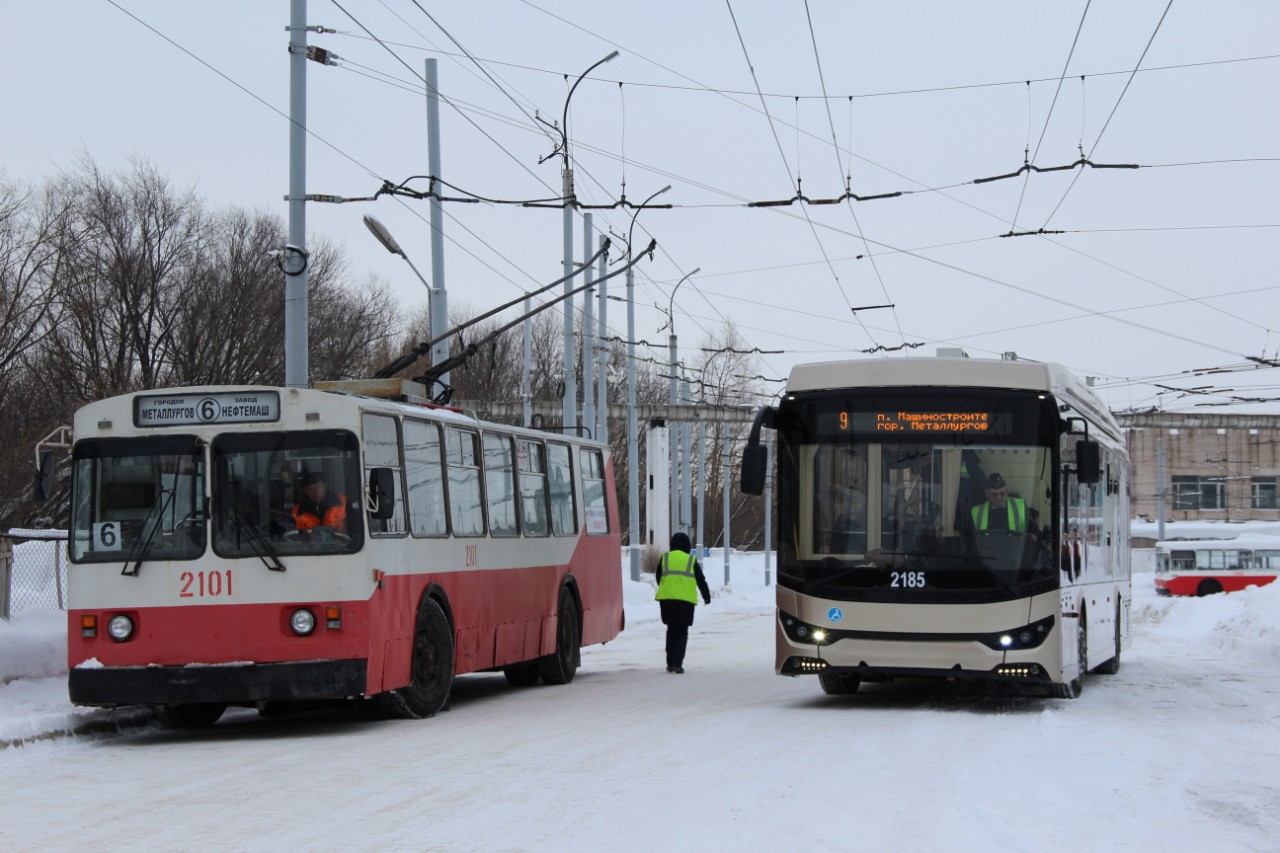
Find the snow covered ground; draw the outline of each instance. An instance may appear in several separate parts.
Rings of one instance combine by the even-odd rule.
[[[499,674],[460,677],[450,712],[425,721],[388,721],[344,708],[273,719],[234,709],[212,730],[193,733],[161,729],[144,714],[72,708],[66,701],[64,615],[31,609],[0,625],[0,850],[32,850],[521,850],[710,851],[779,848],[886,851],[1280,851],[1280,584],[1202,599],[1157,598],[1149,572],[1135,574],[1134,636],[1118,676],[1091,676],[1077,701],[1003,695],[971,687],[912,682],[867,686],[851,697],[825,697],[814,678],[779,678],[773,674],[773,596],[761,555],[734,554],[726,587],[718,553],[706,561],[714,602],[699,609],[683,677],[664,672],[662,630],[650,584],[626,582],[627,629],[614,643],[584,650],[583,667],[570,686],[511,689]]]

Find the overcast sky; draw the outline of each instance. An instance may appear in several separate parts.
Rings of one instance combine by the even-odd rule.
[[[906,2],[656,0],[652,2],[309,0],[309,22],[338,30],[308,38],[339,55],[337,67],[308,63],[308,192],[356,197],[428,172],[423,60],[439,58],[444,178],[465,194],[514,201],[560,196],[559,135],[533,118],[559,123],[573,80],[615,48],[621,53],[578,85],[570,104],[569,133],[578,199],[591,205],[642,200],[669,183],[671,210],[644,210],[636,219],[636,244],[658,240],[656,258],[638,267],[637,333],[664,361],[669,305],[686,363],[729,320],[760,356],[762,375],[782,379],[794,363],[890,352],[895,357],[932,354],[941,346],[1062,363],[1096,382],[1112,409],[1208,411],[1202,404],[1280,396],[1276,369],[1195,375],[1280,356],[1275,244],[1280,220],[1280,3],[1136,0],[1122,3]],[[241,0],[8,0],[0,10],[0,108],[5,116],[0,162],[10,180],[40,182],[87,153],[106,171],[124,170],[139,157],[216,208],[234,205],[288,216],[288,3]],[[478,313],[561,276],[562,211],[490,204],[447,204],[445,278],[452,306]],[[380,248],[360,222],[366,212],[383,220],[424,274],[431,269],[427,202],[383,196],[373,203],[308,204],[308,230],[345,244],[356,275],[386,279],[408,312],[425,305],[425,290],[403,261]],[[974,180],[1017,172],[1027,156],[1039,168],[1072,165],[1082,154],[1094,165],[1137,164],[1139,169],[1076,168],[975,184]],[[792,198],[798,187],[811,200],[903,192],[894,198],[761,208],[746,203]],[[631,210],[594,211],[595,231],[627,235]],[[626,335],[624,305],[610,303],[612,334]],[[1220,412],[1277,411],[1276,404],[1234,404]],[[574,227],[574,257],[582,258],[581,220]]]

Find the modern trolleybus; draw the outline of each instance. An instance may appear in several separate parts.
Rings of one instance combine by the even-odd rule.
[[[1125,443],[1117,422],[1089,389],[1060,366],[1035,362],[938,357],[816,363],[794,367],[779,405],[759,411],[744,458],[743,491],[759,494],[768,457],[759,442],[759,427],[773,427],[777,435],[778,545],[776,671],[783,675],[817,674],[826,693],[853,693],[862,682],[905,677],[977,678],[1037,685],[1056,697],[1075,698],[1087,670],[1116,673],[1128,629],[1131,594],[1128,530],[1128,464]],[[1004,509],[995,509],[986,501],[993,474],[1004,487]]]
[[[1280,537],[1257,534],[1244,534],[1229,540],[1163,541],[1156,543],[1156,570],[1154,582],[1158,595],[1204,596],[1217,593],[1240,591],[1252,585],[1260,586],[1273,582],[1280,573]]]
[[[260,387],[178,388],[129,394],[86,405],[73,418],[68,649],[70,699],[80,706],[152,705],[179,725],[212,725],[229,705],[281,710],[314,700],[372,697],[393,717],[427,718],[445,706],[455,674],[501,670],[512,685],[570,682],[580,662],[579,646],[608,642],[624,628],[613,466],[606,444],[479,421],[461,411],[428,403],[416,383],[392,379],[353,383],[359,395],[327,382],[328,390]],[[302,482],[318,481],[345,510],[303,530],[294,513],[304,497]]]

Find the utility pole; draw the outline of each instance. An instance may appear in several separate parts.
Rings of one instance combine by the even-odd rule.
[[[638,440],[635,350],[636,345],[635,324],[634,279],[633,268],[629,265],[626,274],[628,343],[627,434],[629,478],[630,574],[633,581],[640,580],[639,523],[639,481]],[[634,210],[628,232],[627,247],[628,261],[631,261],[633,232],[636,219],[643,208],[657,196],[671,189],[670,184],[654,193]]]
[[[724,585],[728,586],[730,582],[730,562],[731,546],[730,527],[731,505],[731,492],[730,485],[732,480],[731,469],[730,425],[727,421],[722,424],[723,439],[721,465],[721,475],[723,498],[723,543]]]
[[[596,340],[597,350],[595,354],[598,360],[597,413],[597,426],[596,433],[600,441],[608,442],[608,418],[607,373],[609,348],[607,342],[608,335],[607,318],[608,286],[605,277],[607,266],[607,258],[602,254],[599,260],[598,272],[599,288],[598,334]],[[599,240],[602,249],[607,239],[602,235]]]
[[[432,364],[440,364],[448,359],[450,348],[449,341],[445,336],[449,328],[447,300],[444,271],[443,235],[443,217],[442,204],[436,193],[432,193],[429,206],[430,220],[430,239],[432,262],[432,286],[429,293],[430,338],[439,342],[432,347]],[[429,57],[425,62],[429,171],[433,179],[442,179],[437,60]],[[441,376],[439,381],[447,386],[450,376],[446,373]]]
[[[290,76],[290,120],[289,211],[288,240],[281,263],[285,276],[285,382],[288,387],[305,388],[309,383],[308,303],[307,257],[305,249],[306,139],[306,75],[307,45],[306,0],[291,0],[291,16],[289,30]]]
[[[595,398],[594,383],[595,379],[594,340],[594,287],[588,287],[583,293],[584,317],[582,351],[582,361],[584,377],[582,421],[591,438],[597,438],[595,427]],[[592,213],[584,213],[583,246],[583,285],[591,280],[590,262],[591,258]]]

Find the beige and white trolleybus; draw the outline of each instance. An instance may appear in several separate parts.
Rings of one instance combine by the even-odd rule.
[[[372,697],[395,717],[429,717],[445,706],[455,674],[501,670],[513,685],[569,682],[579,665],[579,646],[611,641],[623,627],[619,538],[613,469],[606,444],[479,421],[466,413],[428,403],[416,384],[392,379],[355,383],[358,390],[215,386],[134,393],[86,405],[75,415],[72,455],[68,646],[70,699],[84,706],[152,705],[181,725],[211,725],[229,705],[279,710],[315,700]],[[322,510],[308,517],[304,501],[320,502]]]
[[[1088,387],[1057,364],[940,357],[842,361],[795,366],[780,403],[759,412],[744,460],[743,490],[759,494],[767,464],[759,427],[773,427],[777,437],[778,544],[776,671],[784,675],[817,674],[826,693],[851,693],[863,682],[905,677],[978,678],[1042,686],[1051,696],[1079,696],[1085,671],[1116,673],[1126,636],[1131,595],[1128,530],[1128,463],[1123,435],[1113,418]]]

